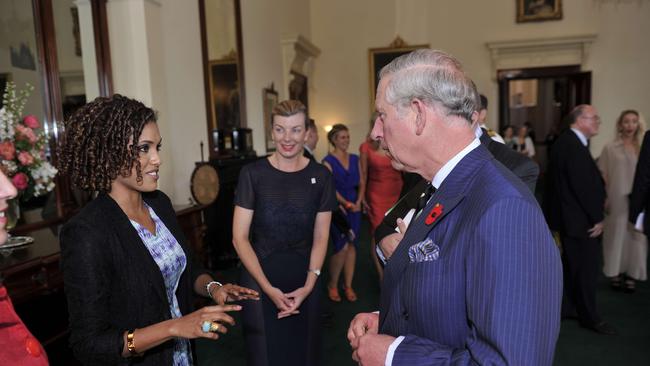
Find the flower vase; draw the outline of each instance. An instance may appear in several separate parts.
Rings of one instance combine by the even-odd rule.
[[[8,206],[5,211],[5,215],[7,222],[5,227],[8,232],[15,228],[21,217],[20,199],[17,197],[7,201]],[[7,250],[11,251],[13,249],[19,247],[23,247],[24,245],[32,243],[34,239],[28,236],[14,236],[9,233],[8,234],[7,242],[1,245],[3,251],[2,255],[6,255]]]
[[[16,227],[17,223],[20,218],[20,205],[19,198],[17,197],[7,201],[8,206],[5,212],[5,216],[7,219],[6,227],[7,231],[9,231]]]

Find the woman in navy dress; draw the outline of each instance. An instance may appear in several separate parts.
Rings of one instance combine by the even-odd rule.
[[[244,266],[241,283],[260,292],[262,301],[244,304],[242,315],[247,349],[248,365],[262,366],[273,365],[319,365],[321,361],[321,337],[318,280],[326,251],[332,210],[336,207],[335,193],[331,175],[323,166],[303,156],[303,147],[306,137],[306,109],[302,103],[290,100],[278,104],[272,111],[272,135],[277,150],[271,155],[246,166],[241,171],[236,193],[233,226],[233,240],[235,248]]]
[[[345,210],[348,223],[354,234],[353,239],[346,233],[341,232],[333,224],[330,230],[334,247],[334,253],[330,259],[330,277],[328,285],[328,295],[331,300],[337,302],[341,301],[338,289],[339,278],[342,270],[344,275],[344,289],[347,300],[353,302],[357,300],[357,296],[352,287],[356,261],[356,256],[361,218],[361,201],[365,194],[365,184],[360,178],[360,161],[357,155],[348,153],[350,138],[348,128],[342,124],[335,124],[328,133],[328,140],[334,148],[323,160],[323,164],[333,173],[336,190],[336,197],[339,203]]]

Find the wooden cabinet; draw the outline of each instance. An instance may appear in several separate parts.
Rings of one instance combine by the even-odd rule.
[[[207,254],[206,254],[209,264],[208,268],[217,270],[227,268],[238,262],[239,260],[232,243],[232,231],[234,207],[234,198],[240,172],[243,166],[264,157],[240,157],[242,158],[220,159],[210,160],[210,164],[214,166],[218,173],[220,185],[219,194],[215,202],[205,208],[205,221],[207,225],[207,230],[205,239]]]

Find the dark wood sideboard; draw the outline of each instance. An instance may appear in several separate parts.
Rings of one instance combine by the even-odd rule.
[[[240,171],[244,166],[266,156],[254,156],[250,157],[239,157],[224,159],[211,159],[209,163],[217,170],[219,178],[219,193],[215,202],[205,208],[205,221],[207,224],[207,229],[205,237],[206,248],[208,252],[206,255],[208,262],[208,268],[219,270],[229,268],[236,264],[239,260],[232,244],[232,230],[234,207],[234,199]]]
[[[68,326],[67,306],[63,292],[63,277],[60,267],[60,249],[56,232],[59,226],[40,229],[29,233],[36,241],[27,247],[13,251],[9,256],[0,256],[0,277],[8,291],[17,312],[37,339],[43,343],[52,365],[77,365],[67,344]],[[175,206],[178,219],[181,227],[201,263],[207,266],[208,260],[203,240],[207,229],[203,215],[206,206],[198,205]]]

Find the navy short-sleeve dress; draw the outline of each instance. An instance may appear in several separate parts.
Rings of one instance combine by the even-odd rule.
[[[316,213],[331,211],[336,207],[336,196],[331,174],[326,168],[312,161],[302,170],[295,172],[283,172],[272,166],[268,159],[261,159],[244,167],[241,171],[235,197],[235,205],[254,211],[251,227],[251,243],[265,275],[273,286],[286,293],[303,286],[306,279],[313,240]],[[262,291],[254,278],[243,268],[240,285],[260,291],[261,301],[244,301],[242,310],[243,324],[247,348],[248,365],[262,366],[271,365],[319,365],[321,360],[320,295],[319,282],[300,307],[300,314],[277,320],[278,310],[274,304]]]

